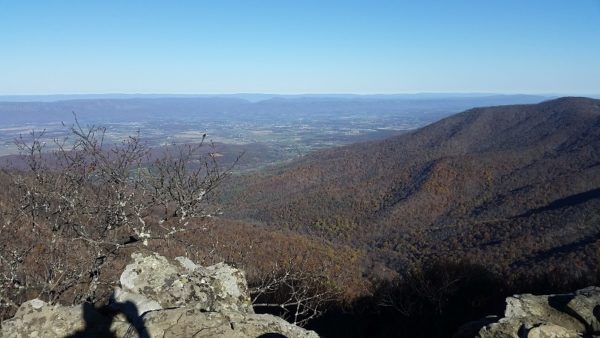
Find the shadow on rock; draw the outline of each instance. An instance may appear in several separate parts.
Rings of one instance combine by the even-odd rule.
[[[85,322],[85,327],[84,329],[64,338],[117,338],[116,334],[111,329],[112,324],[116,316],[122,314],[130,325],[127,332],[128,336],[134,332],[137,333],[137,337],[142,338],[151,338],[145,325],[143,318],[139,313],[137,307],[133,302],[128,301],[120,303],[114,303],[96,309],[92,304],[88,303],[83,304],[83,319]]]

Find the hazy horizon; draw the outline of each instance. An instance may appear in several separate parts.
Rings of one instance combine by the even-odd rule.
[[[115,99],[148,99],[171,98],[230,98],[243,99],[249,101],[260,101],[275,98],[283,98],[287,99],[302,98],[324,98],[347,99],[436,99],[456,98],[501,97],[537,97],[550,99],[561,97],[581,97],[600,98],[600,93],[494,93],[466,92],[462,93],[458,92],[425,92],[403,93],[285,93],[276,93],[256,92],[252,93],[238,92],[230,93],[79,93],[41,94],[0,94],[0,102],[46,102],[76,100]]]

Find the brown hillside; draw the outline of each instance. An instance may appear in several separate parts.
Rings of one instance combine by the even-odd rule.
[[[546,259],[572,251],[582,250],[595,242],[600,225],[600,111],[600,101],[586,98],[562,98],[533,105],[501,106],[468,110],[411,133],[381,141],[363,143],[317,152],[293,163],[261,173],[237,177],[229,184],[228,195],[223,197],[226,214],[239,219],[248,219],[279,227],[289,227],[369,249],[381,259],[388,260],[395,266],[426,256],[471,254],[478,259],[495,260],[501,267],[520,266],[533,259]],[[557,250],[566,246],[573,249]]]

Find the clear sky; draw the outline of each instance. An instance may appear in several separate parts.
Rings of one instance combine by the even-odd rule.
[[[251,92],[276,93],[402,93],[425,92],[471,92],[600,94],[600,0],[520,0],[358,1],[302,0],[126,1],[0,0],[0,94],[133,93],[228,93]]]

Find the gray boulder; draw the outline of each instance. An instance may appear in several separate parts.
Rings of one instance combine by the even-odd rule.
[[[180,307],[184,306],[196,308],[205,311],[223,311],[228,310],[249,313],[253,312],[251,301],[245,277],[242,271],[221,263],[205,268],[197,266],[187,259],[178,256],[173,263],[164,257],[156,254],[148,255],[132,254],[133,263],[127,265],[120,278],[121,288],[116,290],[115,297],[117,302],[132,301],[138,305],[138,309],[151,309]],[[138,297],[142,295],[145,299]]]
[[[74,338],[93,337],[104,338],[137,337],[141,338],[158,337],[164,338],[171,337],[268,337],[310,338],[319,337],[316,333],[293,325],[278,317],[254,313],[245,277],[242,271],[221,263],[206,268],[196,265],[188,259],[179,257],[174,262],[156,254],[133,254],[132,263],[127,265],[120,278],[120,287],[115,290],[110,303],[100,308],[87,304],[72,306],[51,305],[37,299],[23,303],[13,318],[2,322],[0,337],[59,337]]]
[[[529,294],[516,295],[506,299],[506,307],[504,317],[492,323],[476,322],[466,324],[455,337],[502,338],[506,337],[523,338],[565,338],[588,337],[600,337],[600,287],[589,287],[569,294],[542,295],[538,296]],[[464,332],[473,332],[472,328],[478,323],[483,324],[475,334],[468,335]]]

